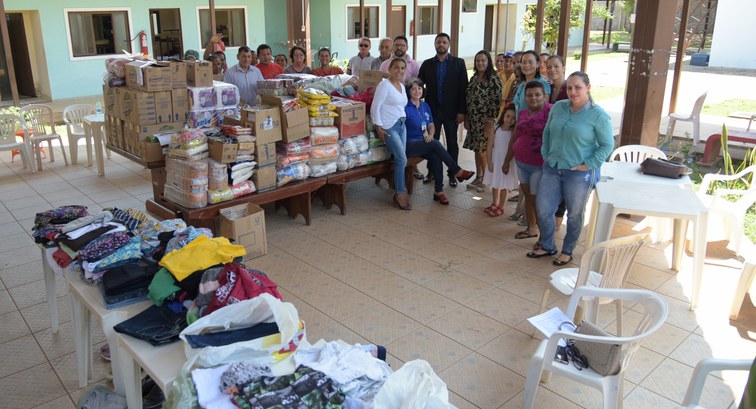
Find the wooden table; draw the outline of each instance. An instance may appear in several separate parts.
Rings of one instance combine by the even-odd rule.
[[[278,188],[262,192],[257,192],[239,197],[232,200],[195,209],[189,209],[171,202],[161,197],[154,199],[147,200],[146,205],[147,210],[165,218],[180,217],[193,227],[206,227],[215,232],[215,220],[221,209],[241,204],[252,203],[260,205],[268,203],[275,202],[276,208],[283,207],[287,210],[289,217],[293,219],[301,214],[304,218],[307,225],[311,223],[312,198],[314,193],[326,184],[326,177],[321,177],[292,182]],[[156,186],[153,178],[153,186],[156,191],[162,191],[162,186]],[[157,170],[153,169],[153,177]]]

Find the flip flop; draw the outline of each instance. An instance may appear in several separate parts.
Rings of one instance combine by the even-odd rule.
[[[524,239],[538,237],[538,234],[531,234],[526,230],[524,230],[517,233],[516,234],[514,238],[517,239]]]
[[[557,254],[557,250],[555,250],[550,252],[540,253],[530,252],[526,254],[527,257],[532,258],[540,258],[553,256]]]
[[[573,260],[573,257],[571,256],[568,257],[570,258],[566,261],[561,260],[557,258],[555,258],[552,262],[553,265],[558,266],[563,266],[569,263]]]
[[[513,196],[508,199],[508,202],[515,202],[519,201],[519,194]]]
[[[509,220],[513,220],[514,221],[519,220],[522,216],[521,212],[520,214],[514,214],[508,217]]]

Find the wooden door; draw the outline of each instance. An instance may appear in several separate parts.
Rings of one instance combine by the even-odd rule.
[[[36,97],[36,93],[30,60],[29,51],[24,23],[23,16],[21,13],[7,13],[6,17],[11,48],[11,53],[13,58],[13,62],[18,90],[20,96]]]
[[[406,36],[406,6],[392,6],[391,9],[390,27],[389,25],[387,36],[392,39],[397,36],[400,35]]]

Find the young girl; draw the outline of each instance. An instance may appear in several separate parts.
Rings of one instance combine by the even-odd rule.
[[[510,163],[509,168],[505,172],[504,163],[515,120],[515,114],[514,107],[510,106],[503,111],[500,116],[494,133],[488,139],[487,145],[488,165],[488,170],[484,176],[483,183],[492,186],[493,201],[492,205],[485,209],[486,214],[492,217],[498,217],[504,213],[503,204],[506,200],[507,195],[510,190],[517,189],[518,185],[518,178],[515,163]]]

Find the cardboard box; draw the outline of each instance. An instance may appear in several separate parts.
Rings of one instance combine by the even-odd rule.
[[[205,61],[198,61],[196,62],[185,62],[186,68],[186,80],[187,86],[196,87],[213,87],[213,76],[212,63]]]
[[[241,111],[241,116],[243,124],[253,129],[253,133],[256,137],[258,144],[265,144],[282,140],[280,112],[278,108],[267,105],[258,105],[246,108]]]
[[[141,142],[144,142],[148,137],[159,133],[170,132],[180,132],[183,128],[184,122],[150,125],[142,125],[129,122],[125,122],[123,128],[123,136],[124,142],[121,148],[136,155],[140,155],[141,151]]]
[[[172,118],[171,122],[187,121],[188,115],[188,101],[187,99],[188,95],[187,88],[181,89],[174,89],[171,91],[172,103]]]
[[[171,68],[172,78],[172,88],[176,89],[185,88],[187,87],[187,77],[186,62],[170,62],[169,67]]]
[[[121,117],[119,109],[117,105],[117,88],[111,87],[105,84],[103,87],[103,110],[106,115],[111,115],[117,118]]]
[[[150,92],[161,91],[168,91],[172,89],[172,74],[171,69],[167,64],[161,63],[157,65],[152,65],[141,67],[139,62],[134,62],[125,65],[126,79],[126,85],[130,88],[137,90]],[[138,70],[141,70],[141,84],[138,76]]]
[[[235,243],[244,246],[247,252],[245,259],[258,257],[267,254],[267,246],[265,220],[264,210],[260,206],[251,203],[229,207],[220,210],[218,235],[233,239]]]
[[[340,138],[346,138],[351,137],[366,133],[366,123],[365,119],[366,113],[366,107],[365,103],[361,102],[343,99],[339,99],[331,103],[336,106],[336,112],[339,116],[335,118],[335,125],[339,130]]]
[[[111,114],[106,114],[105,117],[106,124],[105,129],[107,142],[113,146],[120,147],[122,142],[123,125],[123,121]]]
[[[386,72],[374,70],[361,70],[359,74],[359,78],[358,87],[359,91],[363,91],[370,87],[374,88],[380,83],[383,78],[388,78],[389,74]]]
[[[286,96],[281,96],[261,95],[261,99],[264,104],[278,107],[281,118],[281,126],[282,140],[285,142],[292,142],[309,136],[309,117],[306,108],[296,109],[285,113],[282,106],[288,101],[295,99],[294,97]]]
[[[274,164],[271,165],[259,167],[254,171],[252,178],[258,191],[271,190],[277,186],[277,179],[276,168]]]
[[[226,125],[237,126],[235,125],[242,126],[242,122],[241,119],[233,116],[225,115],[223,118],[223,123]]]
[[[225,144],[214,140],[209,140],[208,143],[209,150],[209,154],[210,158],[218,162],[223,163],[228,163],[235,162],[237,158],[238,144],[234,143]]]
[[[120,118],[127,122],[143,125],[149,125],[161,123],[171,123],[171,120],[173,112],[171,91],[147,92],[124,88],[117,88],[117,100],[116,104],[120,113]]]
[[[256,161],[259,167],[275,164],[276,160],[276,149],[275,142],[264,144],[260,144],[259,142],[255,142],[255,149]]]
[[[140,143],[140,152],[139,156],[146,162],[159,162],[164,160],[164,156],[162,147],[159,143],[147,142],[144,141]]]

